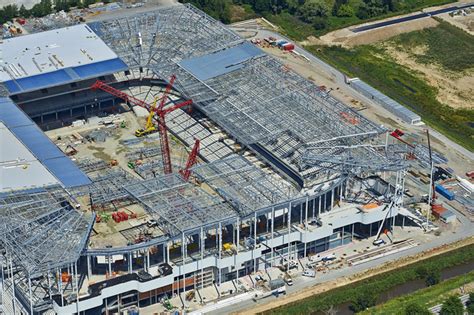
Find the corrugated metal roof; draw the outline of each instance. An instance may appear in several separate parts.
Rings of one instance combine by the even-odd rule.
[[[79,80],[96,77],[109,74],[128,69],[127,65],[120,58],[115,58],[115,59],[103,61],[95,63],[64,69],[13,80],[3,82],[11,94],[16,94],[39,89],[65,84]]]
[[[60,157],[65,155],[60,150],[52,143],[50,139],[45,136],[41,129],[37,126],[32,124],[33,125],[14,127],[10,129],[15,135],[40,161]]]
[[[48,169],[51,174],[61,182],[67,188],[89,184],[91,183],[90,179],[67,157],[64,154],[42,131],[21,109],[16,106],[10,98],[0,98],[0,120],[9,130],[9,132],[15,136],[17,140],[21,142],[38,161]],[[32,188],[29,181],[34,182],[34,177],[30,178],[23,178],[24,182],[22,186]]]
[[[85,175],[69,157],[63,155],[62,157],[54,158],[43,161],[43,164],[62,182],[64,186],[69,187],[74,187],[78,186],[87,185],[91,183],[90,179]]]
[[[83,24],[27,35],[4,40],[0,42],[0,51],[9,51],[0,58],[0,80],[11,94],[15,94],[32,90],[36,90],[62,84],[66,84],[77,80],[100,76],[128,69],[127,65],[86,25]]]
[[[189,72],[199,80],[204,81],[241,68],[243,67],[243,63],[249,59],[266,55],[260,49],[248,42],[245,42],[228,49],[221,50],[207,55],[192,58],[184,60],[179,63],[180,66]]]
[[[358,91],[377,102],[385,108],[405,121],[409,123],[416,123],[421,121],[421,117],[397,102],[379,91],[366,83],[359,79],[355,79],[350,82],[351,86]]]

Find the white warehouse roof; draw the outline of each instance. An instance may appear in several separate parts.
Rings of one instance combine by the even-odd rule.
[[[27,77],[63,69],[85,65],[102,61],[117,58],[116,54],[85,24],[82,24],[69,27],[6,39],[0,42],[0,50],[3,54],[0,58],[0,81],[5,81]]]

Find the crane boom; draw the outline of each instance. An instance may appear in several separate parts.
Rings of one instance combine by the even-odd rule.
[[[174,105],[168,108],[164,108],[166,97],[170,90],[175,79],[175,76],[173,75],[166,89],[165,94],[161,100],[159,107],[155,108],[157,100],[151,107],[148,103],[135,98],[123,92],[118,90],[99,80],[96,81],[91,87],[91,89],[95,90],[99,89],[117,97],[121,98],[125,101],[133,105],[136,105],[145,108],[150,112],[149,119],[155,119],[158,123],[158,129],[160,136],[160,143],[162,154],[164,173],[168,174],[172,173],[171,161],[169,143],[165,118],[168,113],[192,104],[192,100],[188,100]],[[154,128],[153,124],[151,128]]]
[[[190,176],[191,172],[190,168],[197,162],[197,157],[199,153],[200,145],[200,140],[195,138],[195,142],[191,152],[190,152],[185,168],[179,171],[185,181],[189,181],[188,180]]]
[[[173,85],[176,78],[175,74],[174,76],[173,74],[170,79],[169,83],[166,87],[164,94],[162,96],[158,110],[162,110],[165,104],[169,94],[171,90]]]
[[[433,170],[434,166],[432,156],[432,152],[430,138],[429,129],[426,129],[428,144],[429,153],[430,165],[430,186],[431,192],[430,197],[429,204],[434,204],[434,202],[436,198],[435,183],[434,185]]]
[[[123,92],[112,87],[103,81],[97,80],[91,87],[92,90],[96,90],[99,89],[112,95],[122,99],[126,102],[132,105],[136,105],[145,108],[149,111],[150,111],[150,105],[147,103]]]

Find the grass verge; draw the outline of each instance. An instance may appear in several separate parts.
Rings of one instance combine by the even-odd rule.
[[[428,308],[441,303],[448,296],[452,294],[452,291],[459,288],[465,284],[470,283],[474,281],[474,270],[469,273],[452,278],[430,287],[419,290],[411,294],[404,295],[394,299],[392,299],[386,303],[373,307],[361,313],[366,315],[373,314],[400,314],[400,310],[405,309],[407,305],[414,303]]]
[[[419,278],[419,273],[416,271],[421,267],[428,269],[435,269],[442,270],[457,265],[469,262],[474,260],[474,245],[471,244],[437,256],[432,257],[404,267],[377,275],[339,288],[333,289],[329,291],[273,309],[263,314],[308,314],[314,312],[327,310],[329,307],[334,306],[351,301],[356,298],[361,290],[366,290],[380,294],[387,291],[396,286]]]

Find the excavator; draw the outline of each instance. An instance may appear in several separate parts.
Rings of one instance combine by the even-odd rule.
[[[153,121],[154,113],[155,115],[156,105],[159,97],[155,97],[154,101],[150,109],[146,124],[144,129],[138,129],[134,132],[136,137],[141,137],[158,131],[158,128],[154,125]]]

